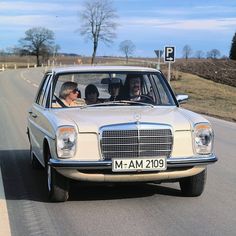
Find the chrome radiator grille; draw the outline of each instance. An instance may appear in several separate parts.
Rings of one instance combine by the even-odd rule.
[[[119,129],[118,126],[114,126],[113,130],[112,126],[104,127],[101,133],[100,140],[101,138],[101,151],[104,159],[109,160],[113,158],[122,158],[143,157],[166,156],[170,156],[172,149],[173,140],[171,128],[167,126],[153,125],[140,125],[140,127],[137,125],[126,125],[126,130]],[[122,125],[120,128],[123,128]]]

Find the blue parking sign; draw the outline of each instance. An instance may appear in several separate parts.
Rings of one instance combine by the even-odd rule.
[[[175,47],[173,46],[165,46],[164,49],[164,61],[167,62],[175,62]]]

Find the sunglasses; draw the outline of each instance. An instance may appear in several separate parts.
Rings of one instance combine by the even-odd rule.
[[[70,92],[74,93],[72,94],[79,93],[80,93],[80,90],[77,88],[76,88]]]

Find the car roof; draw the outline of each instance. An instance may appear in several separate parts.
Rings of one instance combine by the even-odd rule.
[[[95,66],[90,65],[92,66],[76,66],[64,67],[60,67],[54,68],[48,71],[47,73],[64,73],[83,72],[113,72],[111,71],[118,72],[120,71],[125,72],[158,72],[159,70],[147,67],[129,66],[100,66],[94,65]]]

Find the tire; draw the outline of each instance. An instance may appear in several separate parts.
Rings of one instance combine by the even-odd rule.
[[[205,170],[198,174],[193,176],[184,178],[179,181],[180,186],[182,194],[185,196],[190,197],[195,197],[199,196],[203,193],[206,181],[207,175],[207,169],[205,169]]]
[[[69,180],[57,172],[54,168],[49,165],[47,165],[47,184],[48,190],[49,200],[55,202],[64,202],[68,200],[69,196]]]

